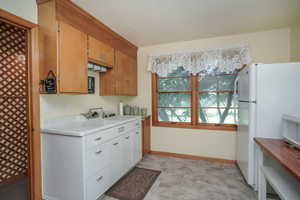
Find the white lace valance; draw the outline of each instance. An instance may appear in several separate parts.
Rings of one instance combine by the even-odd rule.
[[[247,65],[251,63],[251,56],[250,58],[248,47],[244,46],[240,46],[238,47],[223,48],[213,49],[206,49],[184,52],[178,52],[170,54],[152,55],[149,58],[149,64],[148,68],[152,73],[156,73],[160,76],[166,76],[174,70],[179,67],[183,67],[187,71],[195,75],[199,73],[205,74],[233,73],[244,65],[247,64]]]

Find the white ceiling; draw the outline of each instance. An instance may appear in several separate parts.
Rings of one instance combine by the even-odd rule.
[[[184,41],[203,38],[267,30],[277,28],[285,27],[298,18],[300,21],[300,0],[71,0],[97,18],[112,29],[136,45],[141,46],[180,41]]]

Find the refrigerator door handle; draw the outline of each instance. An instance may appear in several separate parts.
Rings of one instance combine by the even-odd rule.
[[[239,100],[239,102],[248,103],[256,103],[254,104],[258,103],[254,100],[255,101],[249,101]]]
[[[237,96],[238,92],[238,84],[239,76],[237,76],[235,81],[234,82],[234,97]],[[237,109],[234,109],[234,120],[235,124],[236,124],[240,123],[238,121],[238,117],[237,114],[238,116]]]

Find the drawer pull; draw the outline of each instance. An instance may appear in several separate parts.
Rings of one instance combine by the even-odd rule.
[[[95,141],[99,141],[103,138],[101,137],[99,137],[95,139]]]
[[[117,141],[116,143],[112,144],[115,146],[119,144]]]
[[[130,137],[131,136],[127,136],[126,139],[129,139]]]
[[[136,126],[139,126],[139,123],[136,123]]]
[[[139,134],[139,132],[136,132],[136,134]]]
[[[118,130],[119,132],[123,132],[125,129],[125,127],[120,127]]]
[[[98,154],[101,154],[103,152],[100,150],[94,153]]]
[[[98,182],[101,181],[103,178],[103,176],[101,176],[95,180]]]

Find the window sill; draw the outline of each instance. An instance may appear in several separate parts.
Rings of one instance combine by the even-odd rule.
[[[153,120],[152,125],[152,126],[156,127],[160,127],[177,128],[194,129],[214,130],[227,131],[237,131],[237,125],[231,125],[227,124],[223,125],[217,124],[200,124],[194,125],[187,123],[183,123],[177,122],[173,123],[169,122],[154,122]]]

